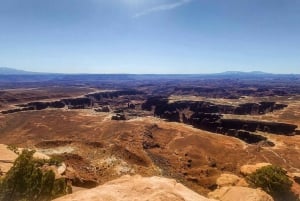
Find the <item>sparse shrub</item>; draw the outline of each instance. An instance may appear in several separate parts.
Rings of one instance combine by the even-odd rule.
[[[24,149],[14,163],[13,167],[10,169],[0,184],[0,201],[47,201],[67,193],[68,186],[64,178],[58,179],[60,180],[55,180],[55,175],[52,170],[44,171],[40,168],[45,164],[41,160],[37,160],[33,158],[34,151],[25,150]]]
[[[52,197],[55,198],[59,197],[72,192],[72,190],[68,184],[67,184],[65,179],[61,178],[54,181],[54,183],[52,193]]]
[[[62,158],[56,155],[55,155],[51,157],[48,162],[50,164],[48,165],[53,165],[58,166],[62,164],[63,160]]]
[[[18,149],[17,146],[13,145],[8,145],[7,148],[8,149],[19,155],[20,154]]]
[[[62,165],[60,164],[64,161],[60,158],[55,156],[53,157],[52,157],[49,159],[33,159],[35,163],[39,165],[40,166],[42,166],[46,164],[50,166],[53,165],[57,166]]]
[[[280,201],[296,201],[298,200],[294,194],[291,191],[292,182],[287,175],[286,171],[280,167],[272,165],[268,166],[266,166],[259,169],[255,172],[251,174],[247,177],[247,181],[249,182],[252,187],[258,187],[260,188],[272,196],[275,200]]]

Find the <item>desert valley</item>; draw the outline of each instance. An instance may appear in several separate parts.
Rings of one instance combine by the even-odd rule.
[[[132,189],[140,185],[145,187],[138,192],[146,197],[137,200],[154,200],[153,193],[161,194],[165,198],[157,196],[156,200],[219,200],[223,201],[254,200],[275,200],[266,193],[251,186],[245,177],[261,167],[273,164],[284,169],[292,182],[291,190],[295,197],[284,200],[297,200],[300,192],[300,75],[279,75],[256,72],[250,73],[230,72],[219,74],[197,75],[76,75],[50,74],[20,74],[0,75],[0,168],[2,176],[6,174],[17,156],[9,147],[13,147],[34,150],[39,154],[60,159],[63,165],[60,169],[60,176],[67,179],[74,193],[57,199],[60,200],[82,200],[91,193],[87,200],[96,200],[97,194],[104,200],[113,200],[114,193],[105,199],[105,192],[120,188]],[[133,200],[128,189],[126,196],[118,200]],[[172,182],[177,185],[180,190],[175,191]],[[151,186],[150,182],[157,182],[157,186]],[[185,199],[183,195],[192,197]],[[158,188],[152,193],[153,188]]]

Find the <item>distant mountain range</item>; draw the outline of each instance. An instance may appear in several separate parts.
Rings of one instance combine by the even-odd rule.
[[[39,73],[27,71],[15,69],[6,67],[0,67],[0,75],[28,75],[33,74],[37,74]]]
[[[251,75],[270,75],[273,73],[268,73],[260,71],[243,72],[241,71],[225,71],[227,72],[218,73],[216,74],[225,75],[237,75],[241,74],[246,75],[246,74]]]
[[[244,77],[245,76],[249,77],[254,76],[254,77],[269,76],[284,75],[286,76],[291,75],[293,74],[276,74],[268,73],[260,71],[242,72],[244,71],[228,71],[219,73],[203,74],[195,74],[190,76],[212,76],[221,77],[219,76],[231,77],[240,76]],[[59,75],[59,73],[48,73],[34,72],[16,69],[12,68],[4,67],[0,67],[0,75],[34,75],[43,74],[45,75],[50,74],[54,74]],[[172,76],[172,74],[167,75],[170,76]],[[159,76],[159,75],[163,75],[161,74],[157,74]],[[87,73],[82,73],[85,74],[89,74]],[[295,74],[293,75],[298,75],[299,74]],[[151,75],[157,75],[155,74],[153,74]],[[179,76],[181,75],[179,74],[178,74]],[[63,74],[66,75],[68,74]]]

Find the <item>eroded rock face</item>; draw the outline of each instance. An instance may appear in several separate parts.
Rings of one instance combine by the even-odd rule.
[[[144,94],[143,92],[135,90],[120,90],[122,91],[117,91],[103,92],[95,93],[86,95],[86,97],[96,99],[94,100],[109,99],[116,98],[120,96],[129,95],[139,95]]]
[[[201,101],[181,101],[169,103],[168,98],[164,97],[151,97],[142,105],[142,109],[147,110],[154,110],[154,115],[169,121],[180,122],[193,125],[194,127],[218,133],[231,135],[231,131],[232,129],[236,130],[235,138],[236,137],[248,143],[255,143],[266,140],[266,138],[250,132],[261,131],[275,134],[294,135],[297,126],[292,124],[269,122],[255,121],[236,119],[224,119],[222,114],[238,114],[243,115],[260,114],[264,114],[275,110],[282,109],[288,105],[278,104],[274,102],[270,102],[250,103],[242,104],[237,107],[226,105],[217,105],[209,102]],[[248,131],[248,133],[238,131],[240,130]]]
[[[12,109],[10,110],[2,111],[2,114],[7,114],[19,112],[33,110],[35,109],[32,107],[25,107],[23,108]]]
[[[118,179],[109,182],[105,184],[89,190],[85,190],[81,191],[56,199],[55,201],[72,201],[76,200],[85,201],[131,201],[135,200],[144,201],[167,201],[165,200],[180,201],[184,200],[187,201],[216,201],[213,199],[209,199],[202,196],[196,193],[179,183],[172,179],[168,179],[159,177],[151,177],[147,178],[136,175],[137,176],[124,176]]]
[[[193,86],[183,87],[175,87],[174,91],[179,94],[191,94],[206,97],[216,98],[237,99],[241,97],[242,96],[252,96],[256,97],[269,96],[285,96],[289,94],[290,93],[295,93],[295,91],[287,88],[283,89],[281,87],[277,89],[278,88],[272,88],[265,86],[261,86],[261,85],[254,88],[249,88],[249,86],[247,85],[241,85],[235,89],[232,88],[234,87],[226,87],[225,84],[221,87],[214,87],[210,86],[198,87]]]
[[[266,137],[265,137],[253,132],[260,131],[276,134],[287,135],[294,135],[297,126],[291,124],[271,122],[255,121],[236,119],[224,119],[222,114],[241,114],[239,115],[264,114],[279,109],[283,109],[287,105],[279,104],[272,102],[248,103],[239,105],[238,107],[227,105],[217,105],[209,102],[201,101],[179,101],[170,103],[167,97],[156,96],[158,97],[149,97],[146,102],[142,105],[142,109],[154,112],[154,116],[174,122],[179,122],[192,125],[197,128],[238,138],[243,141],[250,144],[254,144],[264,142],[268,143],[261,143],[270,146],[274,146],[274,143],[268,141]]]
[[[287,107],[287,105],[281,104],[277,104],[274,102],[261,102],[259,103],[249,103],[241,104],[234,110],[234,114],[243,115],[251,115],[249,114],[259,115],[264,114],[275,111],[276,110],[280,110],[286,107]]]
[[[239,130],[231,129],[226,132],[226,135],[236,137],[250,144],[258,143],[262,141],[267,141],[267,138],[260,135],[259,135],[242,130]]]
[[[84,109],[88,107],[91,107],[92,106],[92,102],[91,99],[87,98],[75,98],[73,99],[65,99],[61,100],[64,104],[68,106],[69,109]]]
[[[271,122],[255,121],[236,119],[222,119],[221,122],[220,126],[227,129],[245,130],[250,132],[261,131],[276,134],[289,135],[293,135],[297,126],[292,124],[282,123]]]
[[[167,97],[151,97],[142,105],[142,109],[147,110],[151,110],[155,106],[155,115],[159,116],[166,111],[172,112],[181,110],[188,109],[196,113],[218,113],[227,114],[248,115],[260,115],[264,114],[285,108],[288,105],[281,104],[277,104],[273,102],[247,103],[236,106],[216,104],[204,101],[180,101],[169,103]]]
[[[143,92],[135,90],[122,90],[120,91],[102,92],[85,95],[86,96],[75,98],[67,98],[56,101],[42,102],[32,102],[25,104],[21,104],[17,105],[19,108],[3,111],[2,110],[2,114],[16,113],[17,112],[33,110],[41,110],[49,108],[62,108],[66,107],[69,109],[85,109],[93,107],[98,104],[99,105],[104,105],[103,100],[117,98],[121,96],[135,96],[144,94]],[[107,105],[103,107],[94,109],[97,112],[109,112],[110,110]],[[131,104],[127,105],[131,108],[135,108],[135,105]]]

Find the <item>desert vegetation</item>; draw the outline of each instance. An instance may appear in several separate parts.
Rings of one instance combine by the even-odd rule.
[[[1,178],[0,189],[0,201],[47,201],[66,194],[71,191],[65,178],[55,178],[55,173],[51,170],[42,169],[48,165],[57,164],[57,160],[48,160],[34,159],[33,157],[34,151],[26,150],[25,148],[19,156],[15,161],[13,166],[5,176]]]
[[[263,189],[266,192],[273,196],[273,198],[277,201],[297,201],[300,199],[291,191],[292,183],[293,183],[290,179],[287,174],[287,171],[282,168],[278,166],[273,165],[269,165],[261,168],[256,171],[248,176],[247,180],[253,188],[254,187]]]

